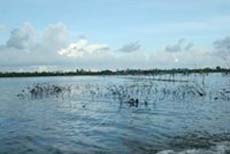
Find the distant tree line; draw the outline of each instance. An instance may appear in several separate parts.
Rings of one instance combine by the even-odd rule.
[[[94,71],[87,70],[81,69],[77,69],[76,71],[64,72],[60,71],[52,72],[0,72],[0,77],[30,77],[49,76],[79,76],[86,75],[90,76],[97,75],[150,75],[169,74],[185,74],[183,75],[197,73],[201,74],[214,73],[221,73],[230,74],[230,69],[228,68],[222,68],[219,66],[215,67],[217,68],[210,68],[190,69],[186,68],[168,69],[150,69],[146,70],[138,69],[134,69],[118,70],[114,71],[110,70]]]

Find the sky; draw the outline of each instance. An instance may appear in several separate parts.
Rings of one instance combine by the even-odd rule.
[[[95,70],[104,69],[128,69],[175,68],[186,68],[215,67],[218,65],[224,67],[229,67],[230,55],[230,0],[196,0],[192,1],[178,0],[83,0],[85,1],[76,0],[0,0],[0,71],[15,71],[37,70],[41,71],[50,70],[69,70],[79,68]]]

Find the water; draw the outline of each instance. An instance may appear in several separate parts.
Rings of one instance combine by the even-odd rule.
[[[186,76],[178,75],[173,77],[169,76],[109,76],[105,77],[101,76],[88,77],[84,76],[80,77],[48,77],[26,78],[0,78],[0,153],[19,154],[33,153],[38,154],[59,154],[63,153],[70,154],[74,153],[95,154],[111,153],[162,154],[182,154],[186,153],[197,154],[224,154],[230,153],[230,81],[229,76],[225,76],[221,74],[213,74],[208,76],[194,75]],[[47,95],[44,89],[40,95],[31,92],[31,90],[38,85],[44,88],[58,86],[63,90],[59,93],[51,91]],[[133,100],[138,100],[138,104],[133,105]]]

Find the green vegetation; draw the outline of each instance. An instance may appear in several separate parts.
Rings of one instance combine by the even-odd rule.
[[[57,71],[55,72],[0,72],[0,77],[30,77],[49,76],[78,76],[87,75],[91,76],[96,75],[150,75],[169,74],[191,74],[196,73],[200,74],[215,73],[223,73],[228,74],[230,73],[230,69],[224,68],[218,66],[215,68],[210,68],[190,69],[186,68],[170,69],[150,69],[146,70],[136,69],[118,70],[114,71],[109,70],[95,71],[89,71],[81,69],[82,70],[77,69],[76,71],[66,72]]]

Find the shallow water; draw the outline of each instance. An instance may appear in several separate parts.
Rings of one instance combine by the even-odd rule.
[[[44,153],[48,154],[71,153],[138,153],[156,153],[160,154],[189,153],[225,154],[230,153],[230,92],[230,77],[219,74],[214,74],[206,76],[196,75],[184,76],[180,75],[174,76],[126,76],[62,77],[13,78],[0,78],[0,153],[18,154],[33,153],[37,154]],[[50,93],[46,94],[44,89],[40,95],[29,92],[38,84],[42,87],[53,86],[53,85],[64,88],[61,93]],[[133,106],[130,102],[131,99],[135,100],[138,99],[138,104]]]

